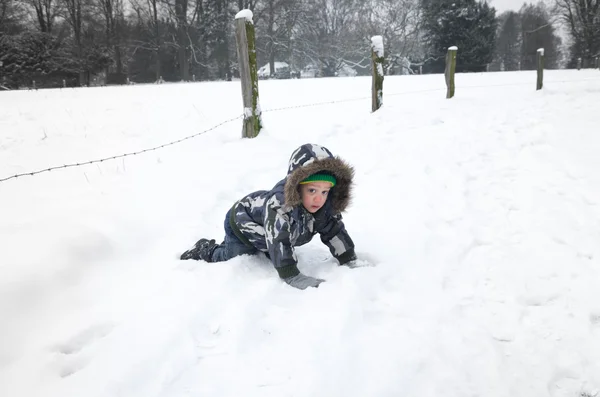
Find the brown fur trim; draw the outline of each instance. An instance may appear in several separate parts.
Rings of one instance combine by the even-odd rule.
[[[354,168],[339,157],[318,160],[317,158],[311,163],[295,170],[288,175],[284,188],[285,206],[292,206],[301,205],[302,201],[298,187],[299,183],[308,176],[320,171],[328,171],[335,175],[337,183],[331,190],[330,200],[332,200],[334,214],[344,212],[351,202],[354,173]]]

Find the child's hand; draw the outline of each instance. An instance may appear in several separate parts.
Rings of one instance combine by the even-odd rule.
[[[326,280],[315,278],[301,274],[291,277],[285,278],[284,281],[289,285],[296,288],[303,290],[309,287],[317,287],[320,283]]]
[[[344,264],[343,266],[346,266],[350,268],[368,267],[372,267],[375,266],[371,263],[365,260],[359,259],[354,259]]]

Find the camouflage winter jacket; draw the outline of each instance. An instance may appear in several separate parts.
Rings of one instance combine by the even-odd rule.
[[[334,157],[328,149],[314,144],[305,144],[295,150],[290,159],[287,176],[268,191],[262,190],[251,193],[235,203],[231,211],[230,224],[240,240],[267,254],[273,263],[281,278],[291,277],[299,274],[294,248],[310,242],[316,233],[320,234],[321,241],[328,247],[332,255],[342,264],[355,259],[354,244],[346,230],[341,215],[350,202],[354,169],[338,157]],[[334,173],[337,181],[336,185],[331,189],[325,204],[320,210],[313,214],[304,209],[298,187],[300,181],[313,173],[324,170]]]

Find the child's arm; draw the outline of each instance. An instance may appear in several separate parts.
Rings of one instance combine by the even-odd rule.
[[[300,273],[297,267],[297,258],[291,242],[290,226],[289,221],[285,215],[281,212],[279,207],[267,205],[265,224],[265,233],[266,243],[270,258],[273,263],[276,270],[281,278],[285,278],[295,276]]]
[[[355,252],[355,246],[344,225],[341,214],[332,215],[325,208],[323,212],[315,216],[315,227],[317,232],[320,233],[321,240],[329,249],[332,255],[338,260],[341,266],[349,262],[357,259]]]
[[[280,203],[274,195],[267,203],[265,214],[265,235],[266,243],[270,258],[281,279],[295,288],[304,289],[308,287],[316,287],[324,280],[311,277],[301,274],[297,266],[297,258],[291,241],[290,224],[288,218],[281,209]]]

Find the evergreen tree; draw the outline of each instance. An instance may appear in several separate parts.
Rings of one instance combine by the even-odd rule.
[[[3,65],[2,69],[5,79],[4,83],[7,87],[16,88],[22,86],[31,87],[35,79],[37,87],[57,87],[62,86],[62,79],[68,81],[70,85],[77,85],[79,66],[74,58],[70,56],[70,48],[56,38],[47,33],[33,31],[29,31],[18,35],[9,36],[7,35],[0,38],[0,52]]]
[[[208,59],[217,67],[213,69],[212,78],[223,79],[231,77],[230,50],[235,50],[235,40],[230,40],[230,34],[233,30],[233,11],[229,6],[228,0],[213,0],[205,2],[204,9],[205,15],[203,23],[204,27],[204,39],[208,49]]]
[[[461,72],[476,71],[485,71],[488,64],[492,61],[495,47],[496,29],[496,23],[495,8],[491,7],[485,2],[478,2],[474,0],[422,0],[424,37],[428,48],[429,56],[432,60],[425,65],[424,72],[440,73],[444,71],[445,63],[445,56],[449,47],[458,46],[458,53],[456,71]]]
[[[537,68],[537,50],[544,47],[544,67],[548,69],[553,69],[558,68],[561,40],[556,34],[549,14],[543,2],[540,2],[535,5],[524,5],[519,12],[521,24],[522,37],[521,56],[521,70],[533,70]]]
[[[520,66],[521,46],[521,34],[519,14],[513,11],[508,11],[504,17],[504,22],[502,23],[498,37],[496,51],[497,56],[496,60],[501,65],[501,69],[507,71],[514,71],[519,70]]]

